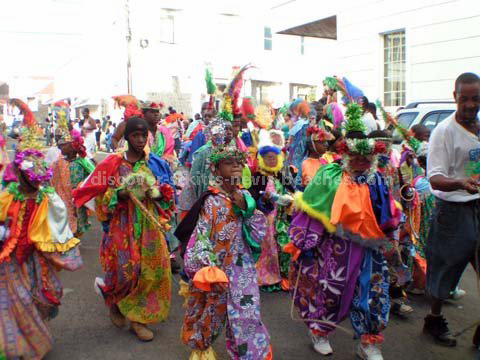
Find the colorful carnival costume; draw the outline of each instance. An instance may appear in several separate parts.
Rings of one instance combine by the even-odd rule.
[[[57,160],[52,163],[53,175],[51,183],[65,204],[68,212],[69,225],[72,231],[76,236],[80,236],[90,228],[90,224],[88,218],[87,208],[83,206],[77,210],[73,203],[72,191],[81,184],[95,168],[93,162],[86,158],[86,152],[81,135],[78,131],[73,130],[71,135],[68,129],[65,113],[62,109],[53,109],[57,114],[57,143],[58,147],[63,148],[68,157],[64,157],[63,153],[58,156]]]
[[[193,350],[190,359],[216,359],[212,344],[226,325],[226,333],[227,351],[232,359],[271,359],[270,335],[261,320],[260,311],[260,297],[255,266],[255,262],[261,250],[260,243],[265,235],[265,216],[255,209],[255,202],[246,190],[240,190],[246,204],[245,210],[234,204],[232,198],[220,187],[211,187],[197,202],[179,227],[184,235],[177,234],[179,238],[188,240],[184,260],[185,271],[189,279],[188,292],[182,335],[182,341]],[[211,162],[213,166],[224,159],[233,158],[244,161],[246,155],[233,148],[220,147],[211,155]]]
[[[333,135],[325,130],[320,128],[317,126],[312,126],[307,129],[306,133],[312,152],[306,157],[302,163],[302,184],[305,188],[311,181],[320,167],[336,160],[339,160],[340,156],[336,157],[332,156],[331,162],[327,157],[322,157],[323,153],[319,148],[324,146],[325,150],[328,146],[326,142],[334,139]]]
[[[262,289],[267,291],[284,290],[289,291],[288,276],[290,264],[290,255],[283,251],[283,247],[289,242],[288,229],[290,222],[289,207],[294,199],[288,194],[294,192],[293,180],[287,173],[282,172],[284,157],[281,151],[283,147],[282,141],[277,145],[273,142],[272,135],[280,136],[283,141],[283,132],[273,130],[269,131],[261,130],[260,136],[258,161],[260,170],[252,175],[252,186],[249,190],[256,202],[258,209],[266,214],[267,222],[267,230],[262,245],[262,253],[257,263],[258,282]],[[276,157],[276,165],[267,165],[265,157]]]
[[[171,290],[171,275],[168,249],[164,234],[169,228],[168,223],[174,212],[174,192],[171,174],[168,163],[151,152],[142,159],[133,164],[127,161],[123,153],[109,156],[97,166],[84,185],[73,192],[76,206],[79,207],[98,195],[102,195],[101,206],[110,219],[103,237],[100,252],[100,259],[105,275],[103,279],[97,278],[96,285],[101,291],[107,306],[111,308],[116,305],[122,316],[133,323],[150,324],[165,320],[170,310]],[[145,127],[146,122],[138,118],[132,118],[127,126],[126,135],[130,125],[135,127],[135,121]],[[130,200],[121,200],[117,194],[122,190],[127,190]]]
[[[78,246],[80,241],[74,237],[68,225],[67,212],[64,204],[53,188],[43,185],[51,179],[52,171],[46,165],[42,152],[37,150],[40,146],[36,140],[37,130],[32,113],[24,103],[14,98],[11,103],[19,107],[24,117],[24,126],[22,140],[17,149],[13,166],[20,175],[20,182],[10,182],[5,190],[0,195],[0,300],[2,307],[0,314],[0,357],[7,359],[42,359],[52,349],[53,340],[43,320],[50,319],[57,315],[63,291],[63,287],[56,273],[59,269],[76,270],[83,265]],[[31,190],[26,190],[27,185]]]
[[[306,101],[301,99],[296,99],[290,106],[289,110],[292,115],[293,125],[289,131],[289,150],[286,164],[288,168],[293,168],[296,172],[295,185],[300,188],[302,181],[302,161],[307,157],[307,136],[306,132],[310,123],[309,119],[310,107]]]
[[[390,303],[388,288],[388,269],[380,248],[387,241],[382,227],[392,219],[388,195],[388,188],[380,175],[371,171],[375,157],[385,146],[364,136],[365,126],[360,122],[361,108],[356,104],[352,104],[347,111],[347,139],[342,141],[338,148],[344,155],[344,168],[338,162],[321,167],[305,192],[296,194],[296,204],[299,211],[294,217],[289,231],[293,244],[290,248],[295,260],[292,265],[291,282],[294,287],[294,303],[301,317],[309,327],[315,349],[323,355],[333,353],[327,337],[349,313],[356,338],[362,339],[357,353],[364,359],[382,359],[376,344],[383,342],[382,330],[387,326]],[[362,171],[354,170],[361,161],[364,167]]]

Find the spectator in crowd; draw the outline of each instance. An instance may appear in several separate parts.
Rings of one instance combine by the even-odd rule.
[[[97,149],[100,150],[100,144],[102,131],[102,127],[100,121],[101,120],[96,120],[96,124],[97,128],[95,132],[95,136],[97,145]]]

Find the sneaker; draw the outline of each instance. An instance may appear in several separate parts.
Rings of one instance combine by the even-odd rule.
[[[96,277],[94,283],[94,289],[95,291],[98,295],[103,296],[103,293],[101,289],[102,286],[106,286],[105,285],[103,278],[99,277]]]
[[[455,300],[459,300],[463,298],[466,294],[466,291],[457,287],[454,291],[450,292],[450,299]]]
[[[414,309],[409,305],[408,305],[402,301],[396,300],[392,300],[392,305],[390,311],[393,314],[403,317],[407,316],[409,314],[413,313]]]
[[[320,354],[326,356],[333,354],[333,350],[330,344],[327,336],[324,336],[326,337],[311,335],[313,346],[315,351]]]
[[[383,360],[383,357],[381,351],[377,345],[371,344],[366,344],[360,343],[357,350],[357,355],[360,359],[365,360]]]
[[[424,322],[423,332],[432,336],[436,342],[444,346],[451,347],[456,346],[456,339],[452,335],[449,330],[447,320],[442,316],[434,316],[430,314],[424,319]]]

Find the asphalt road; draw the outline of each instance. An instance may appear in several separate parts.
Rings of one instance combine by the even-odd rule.
[[[98,250],[102,234],[100,225],[92,218],[93,226],[82,238],[81,250],[85,265],[83,269],[75,272],[62,272],[60,276],[64,284],[64,295],[59,315],[48,324],[55,341],[53,351],[47,355],[46,360],[97,360],[101,359],[124,360],[162,359],[167,360],[188,359],[189,351],[180,340],[180,331],[183,315],[183,298],[178,295],[178,275],[174,276],[171,314],[167,321],[152,327],[156,335],[155,339],[149,343],[142,343],[126,329],[119,330],[110,323],[107,310],[100,296],[95,293],[93,285],[95,277],[102,274],[98,256]],[[423,296],[411,296],[410,303],[416,311],[407,319],[391,318],[389,325],[384,334],[386,340],[382,348],[385,359],[433,360],[480,359],[480,352],[474,349],[472,345],[473,328],[458,337],[458,344],[456,348],[444,348],[436,345],[422,334],[423,318],[429,311],[428,302]],[[314,352],[309,339],[306,326],[290,317],[290,296],[286,293],[262,293],[262,317],[271,335],[275,360],[303,359],[321,359],[320,355]],[[458,302],[452,302],[445,306],[445,312],[451,328],[455,332],[480,319],[480,297],[478,293],[473,270],[469,268],[465,273],[460,286],[467,291],[466,297]],[[330,337],[335,354],[328,359],[353,359],[357,343],[348,334],[338,331]],[[220,359],[228,359],[225,348],[225,341],[223,335],[215,342],[214,347]],[[348,319],[340,325],[352,329]],[[99,160],[104,158],[105,154],[100,154]]]
[[[174,288],[171,314],[167,321],[153,327],[156,336],[153,342],[141,343],[127,329],[119,330],[110,323],[107,310],[101,298],[95,293],[93,285],[95,277],[102,274],[98,258],[98,249],[101,239],[101,227],[95,222],[93,227],[82,239],[81,249],[85,264],[84,268],[76,272],[63,272],[61,276],[64,283],[65,293],[58,317],[48,323],[55,340],[54,350],[47,356],[47,360],[60,360],[113,359],[117,360],[138,359],[163,359],[167,360],[188,359],[189,351],[182,343],[179,337],[183,314],[182,304],[184,299],[178,295],[178,275],[174,276]],[[445,348],[435,345],[421,333],[423,318],[428,311],[428,303],[424,297],[411,297],[411,303],[416,310],[407,320],[401,320],[393,316],[385,333],[386,342],[383,346],[384,359],[430,359],[441,360],[464,359],[480,359],[479,352],[474,350],[471,344],[473,329],[458,338],[459,343],[456,348]],[[311,347],[306,327],[300,322],[292,320],[290,316],[290,296],[286,293],[262,293],[262,317],[271,335],[275,360],[298,359],[321,359],[320,355],[316,354]],[[470,267],[462,280],[461,286],[469,292],[463,300],[446,305],[445,312],[454,332],[476,320],[480,320],[480,299],[475,284],[474,273]],[[348,334],[338,331],[330,338],[335,354],[328,359],[353,359],[356,344]],[[225,349],[225,341],[222,335],[213,346],[221,359],[228,359]],[[347,320],[341,325],[350,328],[350,324]]]

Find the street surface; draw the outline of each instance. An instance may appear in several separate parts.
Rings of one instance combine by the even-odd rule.
[[[152,326],[156,336],[151,343],[142,343],[126,328],[122,330],[116,328],[111,324],[107,310],[101,297],[95,293],[93,284],[96,276],[101,276],[102,272],[98,256],[98,250],[102,235],[100,224],[92,217],[93,226],[82,238],[81,251],[85,265],[83,269],[75,272],[61,272],[64,288],[64,295],[59,315],[48,324],[55,341],[53,351],[47,355],[46,360],[140,360],[148,359],[177,360],[187,359],[190,353],[180,340],[180,332],[183,316],[183,297],[178,295],[178,275],[173,276],[172,308],[168,321]],[[480,360],[480,352],[472,347],[473,328],[458,337],[457,348],[446,348],[436,345],[428,338],[422,334],[423,318],[429,311],[429,305],[425,297],[412,295],[410,300],[415,312],[407,319],[402,320],[393,316],[385,333],[385,342],[382,348],[385,359],[432,360],[456,360],[473,359]],[[262,293],[262,318],[270,332],[275,360],[298,360],[321,359],[322,357],[313,350],[306,326],[297,320],[292,320],[290,314],[291,303],[289,293]],[[452,331],[456,332],[476,321],[480,321],[480,296],[477,289],[474,271],[469,267],[462,278],[461,287],[467,291],[466,297],[458,302],[451,302],[446,305],[444,311]],[[331,343],[335,353],[327,359],[355,359],[356,344],[349,335],[339,330],[331,336]],[[214,347],[220,359],[228,359],[224,337],[222,336],[215,342]],[[351,330],[348,318],[340,325]],[[98,161],[102,160],[106,154],[101,153],[96,156]]]
[[[59,315],[49,323],[55,342],[53,351],[47,356],[46,360],[97,360],[104,359],[113,360],[148,359],[177,360],[188,359],[189,352],[180,339],[183,311],[182,307],[183,297],[178,295],[178,275],[174,276],[171,314],[166,322],[153,326],[156,336],[151,343],[142,343],[126,328],[121,331],[112,325],[108,316],[108,312],[100,296],[95,293],[93,285],[95,277],[102,274],[98,256],[98,248],[101,241],[101,226],[93,219],[94,225],[82,240],[81,250],[85,264],[84,268],[74,273],[63,272],[61,276],[64,283],[65,293]],[[386,342],[383,346],[384,359],[412,359],[433,360],[480,359],[479,354],[473,348],[471,342],[474,329],[470,330],[458,338],[459,343],[456,348],[445,348],[437,346],[422,334],[423,318],[428,313],[428,304],[424,297],[418,296],[410,298],[415,311],[408,320],[401,320],[393,316],[385,333]],[[288,293],[262,293],[262,317],[271,335],[275,360],[312,359],[320,359],[323,357],[313,351],[306,326],[290,317],[290,297]],[[477,292],[473,271],[470,267],[462,279],[461,287],[467,291],[466,297],[458,302],[453,302],[445,307],[445,312],[454,332],[480,319],[480,297]],[[335,354],[328,359],[354,359],[355,343],[348,334],[339,330],[330,338]],[[225,349],[225,341],[223,335],[215,342],[214,347],[220,359],[228,359]],[[340,325],[351,329],[348,319]]]

